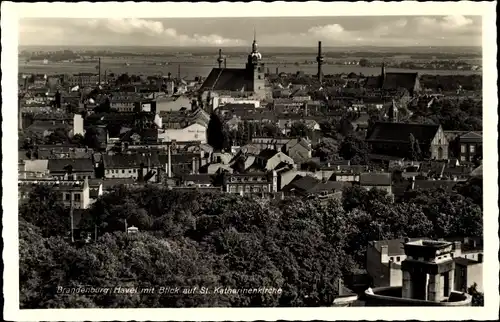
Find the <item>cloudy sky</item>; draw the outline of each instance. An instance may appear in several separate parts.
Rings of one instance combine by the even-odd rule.
[[[254,28],[256,29],[257,39],[261,46],[315,46],[320,39],[325,46],[470,46],[481,46],[481,16],[379,16],[375,17],[359,16],[343,17],[227,18],[177,18],[159,19],[153,18],[107,19],[25,18],[20,21],[19,32],[19,45],[25,45],[110,46],[118,45],[127,46],[248,46],[252,41]]]

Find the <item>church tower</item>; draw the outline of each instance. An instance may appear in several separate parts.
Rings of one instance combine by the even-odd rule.
[[[257,97],[265,98],[265,72],[264,65],[261,61],[262,57],[258,50],[258,43],[257,45],[255,30],[254,31],[254,39],[252,45],[252,50],[248,57],[246,68],[248,73],[248,77],[252,80],[252,84],[249,90],[254,92]]]

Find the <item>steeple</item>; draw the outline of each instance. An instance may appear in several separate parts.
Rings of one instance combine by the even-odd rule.
[[[252,46],[252,53],[257,53],[258,51],[258,47],[256,39],[256,31],[254,27],[254,36]]]
[[[254,27],[254,38],[253,40],[251,52],[248,57],[248,60],[250,64],[255,64],[262,59],[262,57],[258,50],[258,46],[256,38],[256,32]]]

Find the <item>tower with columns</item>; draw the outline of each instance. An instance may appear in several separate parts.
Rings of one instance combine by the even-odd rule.
[[[453,289],[454,283],[454,277],[455,263],[453,259],[452,252],[453,245],[451,242],[427,240],[418,240],[405,243],[404,247],[407,257],[402,263],[403,278],[402,293],[403,298],[423,300],[437,302],[441,302],[447,299],[450,295]]]

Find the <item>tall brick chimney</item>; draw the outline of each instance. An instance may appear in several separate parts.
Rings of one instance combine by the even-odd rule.
[[[322,65],[324,61],[324,57],[322,55],[322,44],[320,40],[318,43],[318,54],[316,58],[316,59],[318,66],[318,79],[321,84],[322,81]]]

